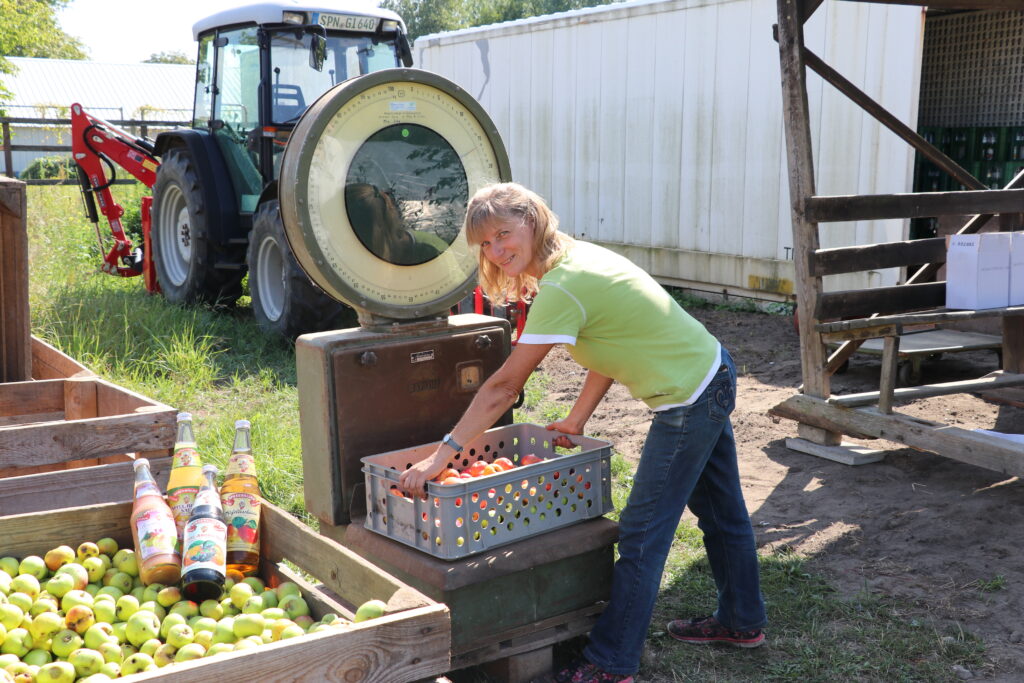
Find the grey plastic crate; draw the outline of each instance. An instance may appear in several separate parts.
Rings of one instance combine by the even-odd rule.
[[[559,435],[538,425],[525,423],[493,428],[469,444],[460,456],[448,465],[461,470],[475,460],[490,462],[505,456],[517,466],[511,470],[448,485],[428,482],[426,500],[405,498],[396,486],[401,472],[435,452],[437,442],[362,458],[366,482],[367,504],[366,528],[444,560],[458,559],[601,515],[612,509],[610,471],[611,443],[588,436],[569,436],[582,450],[566,455],[557,454],[551,440]],[[544,461],[520,466],[522,457],[531,453]]]

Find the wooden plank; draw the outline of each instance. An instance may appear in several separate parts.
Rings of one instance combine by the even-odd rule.
[[[888,414],[892,412],[892,408],[897,374],[898,356],[900,344],[900,336],[895,336],[884,337],[884,346],[880,379],[880,386],[878,394],[878,407],[880,412]]]
[[[1014,10],[1018,11],[1022,9],[1020,0],[845,0],[853,2],[871,2],[879,4],[887,4],[921,6],[934,10]]]
[[[813,14],[818,8],[822,4],[823,0],[799,0],[798,16],[799,16],[801,23],[805,23]]]
[[[934,329],[920,332],[911,332],[900,335],[899,357],[903,359],[915,356],[929,356],[937,354],[952,353],[970,350],[993,350],[1001,348],[1002,340],[1000,336],[949,329]],[[880,356],[883,351],[883,340],[878,338],[868,340],[860,347],[859,352]]]
[[[313,618],[318,620],[328,613],[335,613],[350,621],[354,620],[354,611],[353,606],[342,604],[322,591],[320,587],[315,586],[298,573],[282,563],[274,563],[261,560],[259,574],[269,585],[275,585],[280,582],[291,582],[296,584],[302,591]]]
[[[806,439],[786,438],[785,445],[792,450],[823,458],[851,466],[857,466],[881,461],[885,456],[885,451],[878,449],[871,449],[852,442],[843,441],[837,446],[825,446]]]
[[[871,408],[852,408],[832,404],[826,400],[797,393],[770,410],[770,414],[802,422],[817,423],[848,434],[865,434],[901,443],[916,449],[932,452],[948,458],[1013,476],[1024,476],[1024,446],[1010,440],[897,413],[884,415]]]
[[[871,329],[877,330],[890,326],[896,326],[898,332],[902,333],[902,327],[914,325],[952,323],[972,320],[980,318],[1024,315],[1024,306],[1014,306],[1012,307],[975,310],[948,310],[904,313],[866,318],[839,320],[817,324],[816,328],[824,334],[838,333]],[[885,336],[880,333],[871,336]]]
[[[19,181],[0,178],[0,382],[18,382],[31,379],[31,342],[28,288],[29,284],[28,269],[27,204],[25,185]],[[4,154],[9,158],[9,148]]]
[[[81,376],[95,376],[93,372],[80,363],[48,343],[33,335],[31,339],[32,351],[32,378],[36,380],[59,379]]]
[[[0,479],[0,516],[18,513],[22,514],[60,508],[84,506],[131,499],[134,479],[132,461],[113,463],[38,474],[27,474],[15,476],[18,470],[7,470],[9,476]],[[172,461],[171,457],[150,457],[151,471],[163,490],[166,487]]]
[[[132,547],[132,538],[129,526],[132,504],[128,502],[116,502],[47,511],[44,515],[38,512],[11,514],[5,510],[0,518],[0,536],[3,554],[18,557],[33,554],[41,556],[54,547],[56,539],[67,539],[70,532],[75,539],[98,539],[108,536],[114,538],[121,547]]]
[[[63,416],[64,410],[64,384],[65,380],[61,379],[49,380],[0,383],[0,416],[9,417],[27,417],[39,414],[47,415],[56,413]]]
[[[997,371],[980,378],[912,387],[902,387],[894,390],[893,402],[905,402],[923,398],[969,392],[973,393],[1007,387],[1024,385],[1024,374],[1011,374]],[[831,397],[829,403],[851,407],[856,406],[870,405],[879,401],[879,392],[865,392]]]
[[[139,412],[150,412],[161,411],[171,413],[175,412],[172,408],[131,390],[109,382],[105,380],[99,379],[96,386],[98,404],[97,417],[106,417]],[[174,423],[174,416],[170,415],[170,421]]]
[[[1024,316],[1018,315],[1004,317],[1002,321],[1002,369],[1007,372],[1016,373],[1024,373]]]
[[[485,663],[482,668],[487,675],[493,680],[498,680],[510,683],[528,683],[535,680],[545,680],[552,671],[553,663],[553,647],[549,645],[544,647],[526,652],[509,656]]]
[[[808,220],[816,223],[829,222],[926,217],[953,215],[988,214],[1008,212],[1017,212],[1024,203],[1024,190],[1019,189],[1011,190],[972,190],[966,191],[864,195],[810,196],[804,202],[804,210]]]
[[[283,510],[267,503],[261,514],[261,544],[265,558],[269,561],[278,562],[287,559],[297,563],[296,558],[304,558],[303,569],[316,578],[338,596],[354,605],[376,598],[389,603],[393,600],[403,600],[410,595],[419,595],[405,584],[381,570],[347,548],[314,532]]]
[[[819,319],[833,319],[845,316],[870,316],[874,314],[890,314],[916,310],[940,308],[945,305],[946,282],[899,285],[861,290],[854,290],[822,293],[815,316]]]
[[[931,263],[945,263],[947,251],[946,239],[941,237],[867,245],[859,245],[818,250],[813,256],[810,271],[811,275],[818,277],[836,274]]]
[[[75,379],[64,380],[64,404],[65,420],[77,420],[97,417],[98,402],[97,389],[98,379],[89,377]]]
[[[172,446],[174,437],[173,415],[168,419],[168,413],[150,412],[80,420],[42,423],[8,427],[0,430],[0,469],[28,465],[44,465],[72,460],[146,450],[157,450]]]

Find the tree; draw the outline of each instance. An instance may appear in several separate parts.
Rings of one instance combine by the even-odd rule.
[[[69,59],[86,59],[87,55],[80,40],[64,32],[59,26],[56,13],[68,4],[69,0],[0,0],[0,73],[13,73],[14,67],[5,57],[23,57]],[[11,93],[0,84],[0,96],[9,97]]]
[[[158,53],[154,53],[147,59],[142,62],[144,63],[177,64],[194,64],[194,60],[181,51],[162,52]]]

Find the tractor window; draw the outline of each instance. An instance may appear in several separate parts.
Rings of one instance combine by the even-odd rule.
[[[263,183],[258,167],[257,145],[259,126],[258,96],[260,77],[260,51],[255,26],[218,32],[221,45],[217,48],[216,95],[214,102],[214,119],[218,122],[213,128],[217,143],[224,155],[237,194],[239,210],[243,212],[253,211]]]
[[[199,41],[199,50],[197,62],[196,83],[193,124],[194,128],[207,128],[211,117],[211,113],[213,89],[213,35],[209,34],[201,37]]]

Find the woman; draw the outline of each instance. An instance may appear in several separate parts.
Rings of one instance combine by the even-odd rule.
[[[567,417],[547,427],[565,434],[583,434],[584,426],[613,381],[619,381],[654,411],[630,494],[619,520],[619,558],[614,567],[611,599],[590,634],[584,657],[556,675],[557,682],[630,681],[637,670],[665,562],[685,505],[697,516],[718,591],[718,608],[713,616],[669,623],[668,633],[686,643],[724,643],[754,648],[764,641],[765,610],[759,587],[758,564],[753,534],[741,491],[730,415],[735,402],[735,369],[727,350],[697,321],[687,314],[650,276],[622,256],[558,232],[558,220],[539,196],[519,185],[510,183],[485,186],[470,201],[464,226],[470,243],[479,246],[480,285],[495,302],[517,299],[522,292],[536,292],[525,328],[508,360],[481,387],[468,410],[431,456],[402,473],[400,481],[405,491],[423,496],[425,481],[437,475],[464,445],[488,428],[513,405],[527,379],[555,344],[565,344],[574,359],[589,370],[580,393]],[[566,437],[557,437],[556,445],[571,446]]]

